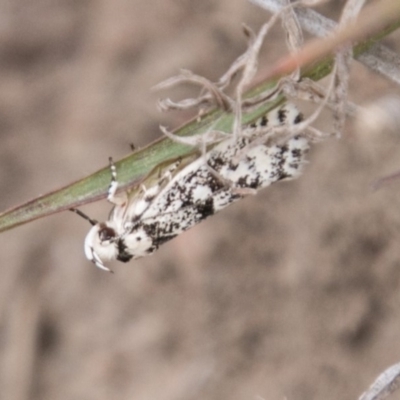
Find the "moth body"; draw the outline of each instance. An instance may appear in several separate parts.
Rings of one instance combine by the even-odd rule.
[[[177,161],[168,166],[160,166],[138,187],[129,192],[116,194],[117,184],[115,166],[111,165],[112,179],[108,198],[114,205],[108,221],[95,224],[88,233],[85,242],[85,253],[88,259],[95,263],[99,268],[108,270],[104,263],[115,259],[125,262],[152,254],[161,245],[248,194],[268,186],[273,182],[297,177],[301,172],[309,146],[307,138],[299,136],[293,137],[283,144],[273,145],[257,140],[266,127],[289,126],[301,121],[301,115],[293,105],[287,104],[263,117],[259,121],[244,128],[239,138],[229,138],[219,143],[211,150],[195,159],[187,161]]]

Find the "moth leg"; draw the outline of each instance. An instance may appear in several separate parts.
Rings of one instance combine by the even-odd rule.
[[[168,183],[169,182],[172,180],[174,171],[178,168],[182,161],[182,159],[179,159],[175,162],[169,167],[168,168],[163,175],[160,175],[160,183],[162,183],[165,179]],[[160,172],[161,174],[161,171]]]
[[[141,192],[145,195],[147,191],[147,189],[145,185],[143,184],[140,185]]]
[[[172,180],[174,171],[178,168],[182,161],[183,160],[179,159],[167,168],[163,170],[162,166],[158,168],[158,175],[157,179],[158,179],[157,183],[152,186],[147,187],[143,184],[140,185],[140,190],[143,197],[143,201],[147,204],[147,208],[149,204],[157,195],[160,191],[162,186],[166,183],[170,182]]]
[[[113,161],[112,157],[109,157],[109,161],[111,176],[111,181],[108,189],[108,193],[107,200],[111,203],[115,205],[121,205],[127,202],[127,194],[126,192],[122,192],[118,194],[117,193],[118,187],[119,185],[117,177],[117,172],[116,167]]]

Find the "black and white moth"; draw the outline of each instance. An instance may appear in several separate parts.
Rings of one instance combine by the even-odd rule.
[[[291,126],[301,121],[302,117],[294,105],[286,104],[264,116],[254,123],[243,128],[239,138],[230,137],[224,140],[203,155],[158,166],[140,185],[127,192],[117,193],[118,184],[115,166],[111,163],[111,181],[108,199],[114,206],[107,221],[98,223],[89,219],[93,225],[86,237],[84,247],[86,257],[101,269],[110,271],[104,263],[115,259],[124,262],[146,256],[151,254],[163,244],[234,202],[277,181],[294,178],[300,174],[309,146],[308,140],[301,136],[292,137],[286,143],[270,145],[262,141],[254,142],[267,127]]]

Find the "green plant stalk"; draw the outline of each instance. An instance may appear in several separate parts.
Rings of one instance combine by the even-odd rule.
[[[4,231],[42,217],[105,198],[110,181],[110,171],[108,165],[106,167],[82,179],[8,210],[0,214],[0,232]],[[154,168],[159,164],[178,157],[185,157],[193,154],[193,147],[180,144],[165,137],[162,137],[147,146],[115,163],[117,168],[120,185],[120,189],[125,190],[136,185]],[[214,109],[200,119],[194,119],[176,130],[175,134],[182,136],[190,136],[202,134],[209,129],[220,130],[228,133],[232,132],[234,115],[219,109]],[[333,59],[330,57],[302,70],[302,76],[318,81],[328,75],[332,71]],[[256,120],[285,101],[284,96],[279,96],[275,101],[261,105],[251,112],[243,115],[243,123],[247,124]],[[399,27],[400,19],[389,27],[375,36],[355,46],[354,51],[355,58],[366,51],[375,43]],[[251,97],[267,91],[273,87],[276,82],[262,82],[248,92],[245,97]]]

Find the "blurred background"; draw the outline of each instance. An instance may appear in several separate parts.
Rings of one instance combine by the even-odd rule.
[[[70,212],[55,215],[0,234],[0,398],[10,400],[195,399],[222,400],[269,399],[356,399],[382,370],[400,360],[400,180],[374,193],[370,184],[377,178],[400,168],[400,139],[393,135],[356,133],[350,122],[340,141],[333,138],[315,146],[309,156],[310,162],[300,180],[278,184],[233,206],[162,247],[154,256],[126,264],[113,264],[114,276],[100,271],[84,258],[83,241],[90,225]],[[176,128],[189,117],[184,113],[160,114],[156,108],[157,97],[171,93],[150,93],[151,87],[184,67],[215,81],[246,48],[241,23],[257,29],[270,15],[244,0],[168,0],[147,2],[138,0],[0,0],[0,207],[1,211],[79,179],[105,166],[110,155],[117,159],[126,155],[132,142],[139,148],[160,136],[159,123]],[[382,95],[396,93],[394,86],[355,63],[350,84],[354,102],[372,101]],[[286,52],[279,25],[266,40],[261,65],[267,65]],[[82,208],[94,218],[105,219],[111,207],[104,201]],[[338,17],[343,2],[333,1],[319,11],[332,18]],[[387,38],[384,43],[394,50],[399,48],[399,34]],[[173,92],[177,97],[186,93],[184,88]]]

